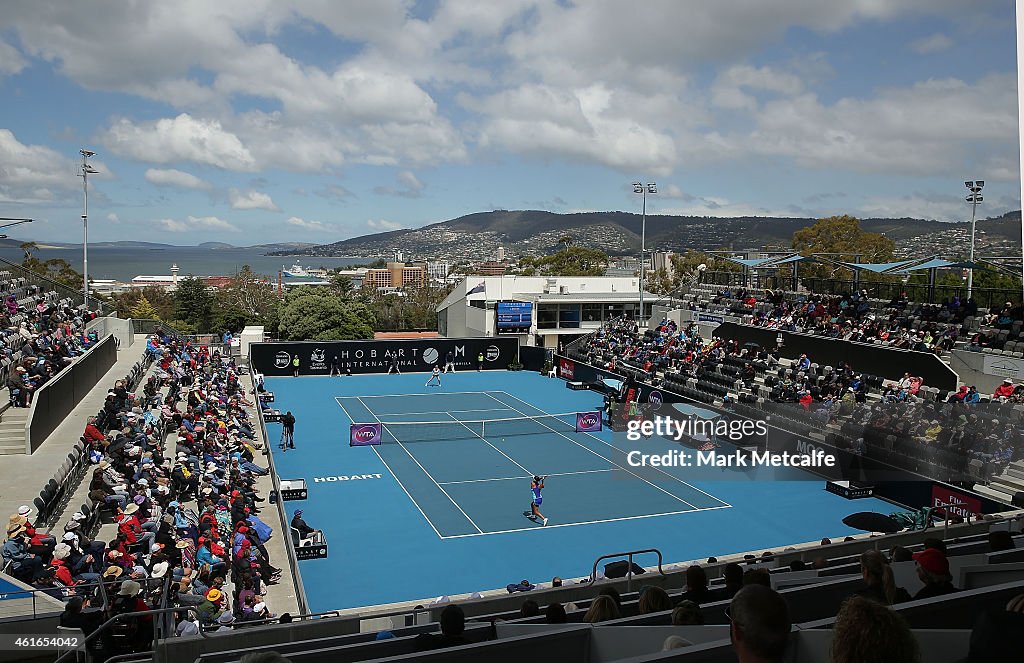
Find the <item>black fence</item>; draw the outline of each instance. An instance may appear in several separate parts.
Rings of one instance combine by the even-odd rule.
[[[477,338],[439,338],[350,341],[310,341],[254,343],[250,347],[250,362],[257,371],[268,376],[292,375],[295,369],[294,361],[297,357],[299,375],[329,375],[335,367],[342,373],[362,374],[388,372],[394,358],[401,372],[416,372],[429,371],[436,365],[443,366],[450,351],[457,370],[476,369],[481,356],[484,370],[505,369],[519,361],[519,338],[511,337]]]
[[[751,445],[774,453],[811,454],[818,450],[835,457],[837,463],[832,467],[817,466],[806,470],[824,479],[860,481],[874,486],[874,494],[899,505],[917,508],[934,505],[936,495],[943,495],[943,502],[956,501],[969,505],[977,513],[994,513],[1008,510],[1007,505],[933,477],[850,451],[779,426],[792,424],[803,425],[804,421],[788,421],[783,410],[763,411],[751,406],[734,404],[729,408],[723,408],[679,394],[666,385],[656,386],[643,381],[647,377],[642,373],[629,370],[613,372],[570,357],[556,355],[560,378],[587,383],[597,383],[608,379],[623,380],[630,378],[637,402],[651,415],[671,413],[671,409],[663,406],[675,403],[686,403],[717,413],[727,420],[740,419],[767,420],[767,436],[756,436],[744,441],[744,446]],[[799,405],[790,408],[798,416]],[[820,422],[812,428],[820,431]]]
[[[822,366],[835,366],[842,361],[848,362],[858,372],[898,380],[907,372],[923,378],[925,384],[947,390],[955,390],[958,385],[958,375],[936,355],[929,353],[787,331],[783,331],[729,322],[724,322],[715,331],[715,335],[722,338],[737,340],[740,344],[755,343],[762,347],[769,348],[776,346],[778,334],[782,335],[783,343],[780,349],[782,357],[795,358],[804,353],[814,362]]]
[[[38,389],[35,393],[26,426],[26,448],[29,453],[33,453],[71,412],[88,392],[89,393],[116,362],[117,354],[115,339],[112,335],[107,335],[71,365],[64,369]]]
[[[551,361],[554,355],[553,350],[534,346],[523,346],[519,348],[519,358],[524,370],[533,371],[542,371],[547,361]]]

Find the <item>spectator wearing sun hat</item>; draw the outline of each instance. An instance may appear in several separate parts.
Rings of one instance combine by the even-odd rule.
[[[197,606],[198,617],[201,624],[208,625],[214,623],[224,611],[223,607],[224,596],[221,590],[214,588],[208,590],[205,595],[205,600]]]
[[[935,548],[927,548],[922,551],[913,554],[913,558],[917,563],[917,573],[920,580],[925,584],[914,596],[914,600],[944,595],[958,591],[951,581],[950,568],[946,556],[942,551]]]
[[[151,531],[144,531],[139,520],[134,516],[139,509],[138,505],[133,502],[127,505],[118,519],[118,532],[125,535],[127,545],[132,545],[138,542],[144,542],[147,546],[148,553],[154,552],[155,536],[155,532]]]
[[[236,620],[234,615],[228,611],[224,611],[216,620],[217,627],[210,630],[217,631],[231,631]]]
[[[53,547],[57,542],[55,537],[45,533],[38,532],[28,517],[32,514],[32,509],[25,505],[21,505],[16,514],[12,514],[9,519],[9,526],[16,522],[21,525],[24,525],[27,534],[30,540],[30,545],[34,547],[45,548],[47,553],[51,551]]]
[[[57,545],[54,550],[50,564],[50,567],[54,569],[56,579],[63,584],[69,587],[73,587],[77,583],[73,577],[69,565],[69,561],[71,549],[67,544],[62,543]]]
[[[1005,401],[1014,395],[1015,387],[1012,379],[1006,378],[995,390],[992,395],[992,401],[1007,402]]]
[[[142,589],[141,585],[133,580],[126,580],[122,584],[111,606],[111,615],[150,611],[150,607],[139,595]],[[153,615],[145,615],[126,619],[131,620],[137,627],[134,640],[137,645],[151,643],[153,638]]]

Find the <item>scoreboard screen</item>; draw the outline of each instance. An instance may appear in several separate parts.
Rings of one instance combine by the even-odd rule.
[[[532,302],[498,302],[496,306],[497,326],[499,331],[526,330],[530,328],[532,320]]]

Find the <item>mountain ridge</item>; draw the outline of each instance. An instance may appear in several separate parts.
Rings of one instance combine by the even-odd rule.
[[[412,229],[393,230],[305,248],[298,251],[275,251],[270,255],[347,256],[385,256],[394,251],[401,251],[412,256],[461,259],[483,259],[501,245],[512,255],[536,255],[548,253],[560,246],[562,237],[570,235],[575,243],[601,249],[612,255],[636,252],[640,247],[642,215],[617,211],[562,214],[540,210],[478,212]],[[745,249],[766,247],[789,248],[793,232],[813,224],[817,219],[800,217],[715,217],[647,215],[646,233],[648,249],[682,251],[691,248],[709,250],[724,248]],[[969,222],[953,223],[911,218],[861,218],[861,227],[867,231],[883,233],[895,241],[899,250],[933,249],[937,246],[958,246],[969,233]],[[979,245],[1020,247],[1020,211],[1014,211],[995,218],[978,220]]]

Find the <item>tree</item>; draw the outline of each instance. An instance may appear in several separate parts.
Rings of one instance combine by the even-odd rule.
[[[331,288],[343,299],[349,299],[355,290],[353,282],[350,276],[339,274],[332,275],[330,280]]]
[[[84,282],[84,276],[78,272],[64,259],[57,258],[41,261],[32,253],[38,250],[38,245],[34,242],[26,242],[19,245],[23,252],[23,260],[21,266],[25,269],[38,274],[76,290],[81,290]]]
[[[373,338],[374,316],[367,306],[361,303],[344,301],[328,288],[314,287],[298,287],[289,291],[281,302],[280,309],[279,336],[285,340],[344,340]]]
[[[187,323],[201,333],[207,333],[212,331],[212,316],[214,299],[206,282],[200,278],[191,275],[179,281],[173,295],[174,305],[174,318]]]
[[[247,324],[261,324],[265,326],[278,307],[279,299],[272,284],[254,273],[248,265],[243,265],[223,289],[218,290],[214,297],[214,306],[211,323],[215,331],[231,330],[238,331]]]
[[[608,258],[606,253],[600,250],[581,246],[571,246],[554,254],[535,259],[533,263],[537,272],[543,274],[561,276],[603,276],[608,263]]]
[[[120,317],[133,317],[132,311],[141,298],[145,297],[154,310],[154,318],[166,321],[174,317],[174,301],[164,288],[157,286],[148,286],[140,289],[135,288],[119,293],[115,293],[110,296],[111,303]]]
[[[135,319],[157,319],[158,317],[156,310],[143,293],[141,294],[130,312],[130,316]]]
[[[852,262],[856,254],[860,254],[860,262],[867,263],[892,262],[895,242],[881,234],[863,231],[857,218],[847,215],[819,218],[814,225],[795,232],[792,241],[792,247],[804,256],[816,253],[831,253],[833,259]],[[812,264],[800,267],[801,276],[833,276],[839,269],[827,265]],[[861,280],[870,280],[881,276],[865,270],[861,270]]]
[[[666,268],[662,267],[648,274],[644,285],[646,290],[653,293],[663,295],[669,293],[674,289],[673,280]]]

